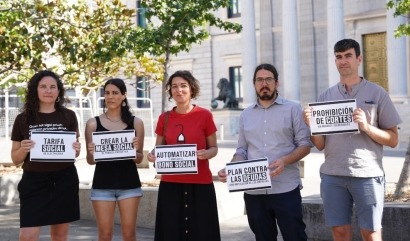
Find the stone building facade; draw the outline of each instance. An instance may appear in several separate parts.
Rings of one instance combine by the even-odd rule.
[[[361,44],[364,60],[360,70],[362,76],[383,86],[390,94],[403,119],[403,123],[400,127],[400,148],[406,148],[410,134],[409,84],[410,80],[410,37],[394,38],[393,31],[401,23],[408,21],[404,17],[394,18],[391,11],[386,9],[387,0],[298,0],[231,0],[233,8],[221,9],[215,13],[222,19],[242,24],[244,28],[241,34],[230,33],[214,28],[209,28],[210,37],[201,43],[193,46],[191,50],[172,57],[170,73],[180,69],[191,70],[201,84],[201,94],[195,102],[199,105],[211,109],[211,101],[218,93],[217,83],[221,77],[229,79],[242,108],[255,101],[252,79],[254,67],[260,63],[273,63],[279,71],[280,95],[298,102],[303,106],[310,102],[314,102],[322,91],[339,81],[337,70],[334,64],[333,47],[334,43],[343,38],[353,38]],[[152,83],[150,93],[154,106],[154,120],[161,113],[161,87]],[[168,110],[174,103],[168,103]]]

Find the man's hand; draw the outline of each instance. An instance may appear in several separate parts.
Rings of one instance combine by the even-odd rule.
[[[358,108],[354,110],[353,115],[353,121],[356,123],[358,123],[359,127],[360,130],[367,133],[369,128],[369,123],[368,125],[366,114],[361,108]]]
[[[303,118],[305,123],[309,128],[310,126],[310,121],[312,114],[312,107],[305,107],[303,111]]]
[[[224,183],[226,182],[227,176],[226,171],[225,173],[225,168],[224,168],[218,171],[218,177],[219,181],[223,182]]]
[[[272,170],[270,173],[270,176],[273,177],[280,175],[284,170],[285,164],[284,160],[280,159],[278,159],[269,164],[268,168]]]

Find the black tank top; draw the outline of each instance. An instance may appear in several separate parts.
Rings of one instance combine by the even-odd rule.
[[[131,158],[126,160],[110,161],[102,161],[96,163],[92,187],[95,189],[132,189],[141,187],[141,184],[136,164]],[[95,117],[97,124],[96,131],[109,131],[103,127],[100,120],[98,116]],[[129,124],[124,130],[133,130],[134,126]]]

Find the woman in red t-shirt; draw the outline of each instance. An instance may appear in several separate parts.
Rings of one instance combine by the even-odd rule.
[[[156,145],[192,144],[197,144],[197,152],[196,150],[198,174],[162,174],[158,195],[155,232],[155,241],[177,241],[184,240],[207,241],[220,241],[220,233],[215,190],[208,160],[216,156],[218,151],[216,134],[217,130],[210,111],[190,102],[199,95],[199,81],[188,71],[177,71],[168,79],[166,86],[169,96],[169,100],[173,99],[177,105],[172,110],[160,115],[156,129]],[[156,158],[153,151],[147,155],[150,162],[155,162]]]

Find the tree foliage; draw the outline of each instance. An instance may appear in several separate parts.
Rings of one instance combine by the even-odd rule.
[[[189,51],[193,44],[200,43],[207,38],[209,34],[207,30],[207,26],[214,26],[227,31],[233,31],[239,33],[242,29],[241,25],[220,19],[213,13],[221,8],[228,7],[230,0],[198,0],[194,1],[190,0],[145,0],[140,2],[144,10],[147,23],[144,36],[146,43],[145,45],[140,45],[142,52],[146,51],[156,56],[164,56],[164,80],[162,83],[162,113],[165,109],[166,103],[166,97],[165,84],[168,77],[168,69],[171,55],[176,55],[183,51]]]
[[[0,2],[0,86],[5,87],[27,81],[33,72],[43,69],[51,69],[63,76],[66,84],[73,86],[81,86],[89,88],[98,87],[106,77],[118,75],[120,71],[128,76],[135,75],[158,80],[167,79],[167,68],[169,64],[171,55],[176,55],[182,51],[189,51],[193,43],[199,43],[208,37],[207,27],[214,26],[227,31],[241,32],[241,25],[222,20],[213,14],[217,10],[228,6],[230,0],[147,0],[141,1],[147,21],[147,28],[141,28],[135,25],[134,20],[136,16],[135,9],[129,9],[119,0],[96,0],[92,1],[80,0],[73,1],[67,0],[9,0]],[[162,105],[164,110],[166,96],[163,92]]]
[[[1,85],[6,86],[21,82],[25,82],[32,73],[41,69],[53,69],[64,77],[66,84],[73,86],[80,86],[91,88],[100,86],[103,80],[108,77],[117,75],[120,71],[126,75],[148,76],[152,78],[161,78],[162,70],[162,60],[145,56],[137,47],[143,40],[141,36],[142,29],[137,27],[133,21],[135,17],[135,9],[129,9],[118,0],[97,0],[90,5],[90,1],[80,0],[76,1],[60,0],[10,0],[0,2],[0,71]]]
[[[390,9],[394,9],[394,15],[395,17],[399,16],[403,16],[407,18],[407,23],[399,25],[397,29],[395,31],[395,36],[397,37],[406,36],[410,36],[410,0],[389,0],[387,4],[387,8]]]
[[[394,9],[394,16],[406,16],[407,20],[408,20],[406,24],[402,24],[398,26],[398,27],[395,31],[395,36],[397,37],[406,36],[410,36],[410,22],[409,18],[410,14],[410,0],[390,0],[387,4],[388,9]],[[410,192],[410,142],[409,142],[406,153],[402,171],[398,182],[396,186],[395,192],[394,194],[397,199],[402,198],[406,196],[406,194]]]

